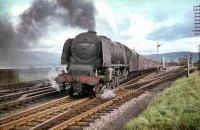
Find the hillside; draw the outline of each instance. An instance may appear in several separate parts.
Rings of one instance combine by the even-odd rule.
[[[164,57],[165,59],[165,61],[178,61],[179,58],[185,56],[192,54],[193,59],[192,60],[194,61],[198,59],[198,53],[194,52],[170,52],[172,53],[167,53],[159,54],[158,58],[159,57],[160,58]],[[147,56],[154,58],[156,61],[157,57],[157,54],[151,54]]]

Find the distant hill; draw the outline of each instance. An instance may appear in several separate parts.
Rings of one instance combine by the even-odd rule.
[[[21,56],[20,57],[19,59],[14,59],[14,61],[10,62],[12,61],[6,60],[4,61],[0,59],[0,68],[2,68],[2,66],[7,66],[5,67],[12,66],[47,66],[56,66],[60,65],[61,61],[61,54],[59,53],[41,52],[22,52],[24,53],[18,52],[20,54],[16,54]],[[193,62],[194,61],[198,59],[198,53],[190,52],[170,52],[172,53],[167,53],[159,54],[158,58],[164,57],[165,59],[165,61],[176,61],[181,57],[189,55],[187,54],[192,54],[193,58]],[[157,54],[149,54],[151,55],[147,55],[147,56],[152,58],[156,60],[157,58]]]
[[[42,52],[36,51],[38,52],[34,52],[30,51],[31,52],[15,52],[14,55],[6,56],[9,58],[0,59],[0,66],[1,68],[8,67],[13,67],[18,66],[16,67],[27,66],[53,66],[60,65],[61,54],[59,53]],[[15,56],[16,55],[18,56]]]
[[[178,61],[178,59],[184,56],[191,55],[192,55],[193,58],[192,59],[193,61],[198,60],[198,53],[194,52],[170,52],[172,53],[167,53],[159,54],[158,57],[159,59],[163,57],[165,58],[165,61]],[[147,55],[147,56],[152,58],[156,60],[157,58],[157,54],[149,54],[151,55]]]
[[[32,52],[28,55],[33,58],[34,58],[34,63],[32,64],[43,65],[60,65],[61,61],[61,54],[59,53],[41,52]]]

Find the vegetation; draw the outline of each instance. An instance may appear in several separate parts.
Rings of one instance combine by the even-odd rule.
[[[171,87],[167,89],[158,96],[154,98],[154,99],[150,104],[148,108],[136,118],[125,125],[124,129],[127,130],[180,130],[190,130],[188,129],[195,130],[200,130],[200,78],[197,72],[195,72],[188,78],[183,78],[176,81],[175,82]]]
[[[33,81],[35,80],[48,79],[48,78],[47,74],[43,73],[36,73],[38,74],[34,73],[32,74],[19,74],[19,82]]]
[[[198,70],[200,70],[200,61],[196,60],[198,61],[196,61],[193,63],[195,67],[197,67]]]

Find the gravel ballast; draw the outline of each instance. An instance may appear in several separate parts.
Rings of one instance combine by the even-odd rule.
[[[131,119],[136,116],[142,111],[146,108],[150,101],[155,95],[157,93],[151,92],[147,92],[141,95],[137,98],[133,99],[126,103],[119,107],[121,108],[117,109],[106,115],[101,117],[101,119],[94,120],[96,121],[92,123],[91,123],[89,127],[88,127],[83,130],[107,130],[105,129],[112,130],[121,130],[126,122],[127,122]]]
[[[83,129],[86,130],[122,130],[124,125],[130,120],[137,116],[139,114],[147,107],[149,103],[154,97],[171,84],[172,83],[163,83],[165,84],[161,85],[155,89],[148,91],[141,95],[136,98],[133,99],[128,102],[127,102],[122,105],[117,109],[116,109],[110,113],[107,114],[103,116],[101,116],[101,118],[96,120],[92,123],[90,123],[89,127]]]

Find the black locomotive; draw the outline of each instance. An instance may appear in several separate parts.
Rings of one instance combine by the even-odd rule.
[[[146,58],[138,54],[132,50],[118,42],[115,42],[105,36],[98,36],[94,31],[87,31],[89,32],[79,34],[73,39],[68,39],[65,43],[63,49],[61,60],[61,64],[67,65],[67,72],[64,72],[57,77],[56,81],[64,87],[68,83],[70,87],[69,89],[69,93],[71,96],[75,94],[81,94],[94,95],[101,92],[106,88],[112,88],[124,82],[131,78],[140,72],[151,69],[155,68],[156,63],[152,60]]]

